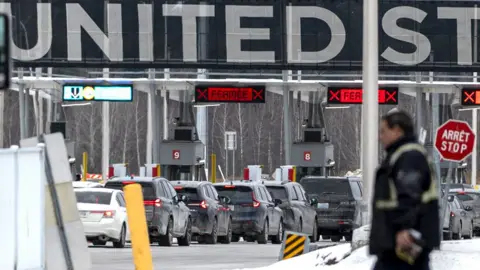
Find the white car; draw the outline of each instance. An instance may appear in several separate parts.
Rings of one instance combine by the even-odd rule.
[[[127,218],[126,206],[123,191],[103,188],[80,188],[75,190],[77,201],[77,206],[87,240],[94,245],[105,245],[107,241],[112,241],[115,248],[124,248],[126,241],[130,241],[130,237]]]

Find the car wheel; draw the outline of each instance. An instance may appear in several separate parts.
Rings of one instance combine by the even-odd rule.
[[[257,234],[257,243],[260,244],[266,244],[268,243],[269,231],[268,232],[269,224],[267,219],[266,221],[265,219],[264,224],[262,231],[258,236]]]
[[[343,236],[345,237],[345,241],[350,242],[351,242],[353,237],[353,233],[348,233],[350,234]]]
[[[278,235],[273,236],[272,240],[272,244],[281,244],[283,240],[284,230],[283,224],[283,220],[280,220],[279,228],[277,234]]]
[[[310,237],[310,242],[312,243],[316,243],[314,242],[318,241],[318,236],[317,221],[315,220],[314,222],[312,235]]]
[[[331,241],[334,242],[339,242],[341,240],[342,236],[334,235],[331,236]]]
[[[173,242],[173,219],[171,218],[170,217],[167,225],[166,234],[159,237],[159,243],[158,241],[159,246],[172,246]]]
[[[239,242],[240,238],[240,236],[236,235],[232,235],[231,243],[232,242]]]
[[[452,239],[457,240],[459,240],[461,237],[462,228],[462,224],[460,223],[459,229],[458,232],[454,233],[453,232],[453,236]]]
[[[219,242],[223,244],[230,244],[232,241],[232,223],[230,218],[229,221],[227,229],[227,234],[225,236],[219,237]]]
[[[178,245],[181,246],[190,246],[191,242],[192,234],[192,226],[190,218],[188,218],[185,230],[185,233],[183,237],[181,237],[177,238]]]
[[[444,234],[444,240],[452,240],[453,238],[453,229],[452,220],[451,222],[450,220],[448,229],[447,233]]]
[[[113,244],[114,248],[124,248],[126,243],[126,227],[124,223],[122,226],[122,228],[119,237],[120,238],[116,241],[113,241]]]
[[[211,234],[207,235],[204,236],[207,244],[215,244],[217,243],[218,235],[218,222],[216,218],[215,218],[212,226],[212,230]]]
[[[469,230],[469,233],[466,235],[464,235],[464,239],[472,239],[473,237],[473,224],[472,222]]]

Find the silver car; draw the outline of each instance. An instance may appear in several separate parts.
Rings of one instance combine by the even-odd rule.
[[[473,238],[473,219],[472,210],[473,210],[471,206],[464,206],[462,202],[458,198],[456,195],[449,195],[445,218],[444,221],[443,228],[444,240],[458,240],[462,238],[467,239]]]

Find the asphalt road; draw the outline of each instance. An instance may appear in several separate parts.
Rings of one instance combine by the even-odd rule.
[[[266,266],[277,262],[281,246],[272,244],[262,245],[254,243],[240,242],[227,245],[223,244],[211,245],[200,245],[195,243],[188,247],[180,247],[175,245],[171,247],[161,247],[153,245],[151,247],[153,261],[155,269],[164,270],[228,270],[240,268],[250,268]],[[105,247],[90,247],[91,257],[93,266],[91,270],[134,270],[131,248],[115,249],[109,245]],[[330,245],[330,241],[319,242],[320,245]]]

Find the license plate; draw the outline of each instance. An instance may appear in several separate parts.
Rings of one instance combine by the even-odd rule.
[[[317,208],[322,209],[328,209],[329,207],[329,203],[318,203],[317,206]]]
[[[80,211],[79,214],[81,218],[84,218],[88,216],[88,212],[84,211]]]
[[[190,212],[197,212],[197,210],[195,209],[191,209],[190,207]]]
[[[232,205],[230,205],[228,206],[231,211],[234,211],[234,206]]]

